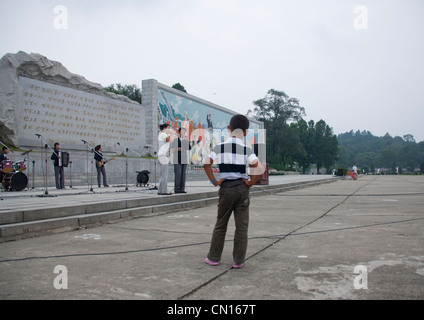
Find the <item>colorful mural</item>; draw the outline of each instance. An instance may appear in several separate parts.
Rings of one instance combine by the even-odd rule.
[[[191,164],[196,165],[201,165],[215,145],[226,140],[229,135],[227,128],[234,113],[227,112],[175,94],[161,89],[158,90],[159,118],[159,123],[169,123],[174,130],[178,130],[181,127],[186,129],[189,137],[191,146],[190,155]],[[260,123],[254,121],[250,121],[250,127],[245,142],[249,146],[253,148],[253,145],[259,141]]]

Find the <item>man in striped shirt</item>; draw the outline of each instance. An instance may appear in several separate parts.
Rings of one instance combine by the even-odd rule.
[[[228,222],[233,211],[236,229],[234,237],[233,260],[233,268],[239,268],[243,267],[247,248],[248,240],[249,208],[250,203],[249,188],[254,185],[260,176],[261,172],[261,164],[251,148],[247,147],[243,142],[249,127],[249,121],[244,115],[237,115],[232,118],[228,127],[230,134],[230,138],[226,141],[216,146],[211,153],[209,157],[205,162],[204,169],[213,186],[220,186],[219,195],[218,214],[212,238],[209,252],[205,262],[210,265],[215,266],[219,264],[224,246],[225,238]],[[212,169],[212,165],[215,161],[219,166],[221,179],[218,181],[214,176]],[[250,166],[252,173],[250,181],[246,169],[247,164]]]

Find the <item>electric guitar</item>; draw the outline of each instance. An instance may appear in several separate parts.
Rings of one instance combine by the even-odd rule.
[[[115,160],[115,158],[111,158],[113,159],[105,160],[97,161],[97,165],[99,168],[103,166],[110,161]]]

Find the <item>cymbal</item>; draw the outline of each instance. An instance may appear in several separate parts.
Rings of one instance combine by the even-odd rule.
[[[32,150],[28,150],[22,153],[21,155],[26,155],[32,152],[34,150],[30,149]]]

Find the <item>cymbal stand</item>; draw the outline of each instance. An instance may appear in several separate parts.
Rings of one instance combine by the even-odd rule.
[[[125,191],[126,191],[130,190],[128,188],[128,158],[129,148],[125,148],[126,152],[124,155],[125,155],[126,163],[126,174],[125,172],[126,178],[126,184]],[[121,146],[119,142],[117,143],[120,147]]]
[[[95,193],[93,189],[92,182],[92,169],[93,161],[91,161],[90,172],[90,178],[89,180],[87,176],[87,185],[88,189],[87,192],[91,192]],[[89,166],[89,161],[88,157],[90,149],[90,147],[92,151],[94,151],[89,145],[87,141],[83,140],[81,140],[83,143],[87,145],[86,158],[87,175],[89,174],[88,170]],[[90,186],[91,184],[91,188]]]

